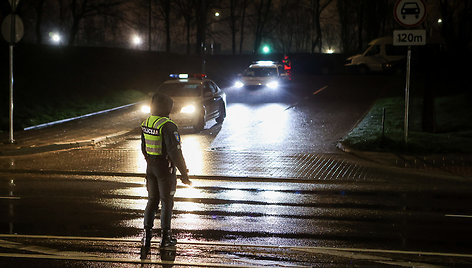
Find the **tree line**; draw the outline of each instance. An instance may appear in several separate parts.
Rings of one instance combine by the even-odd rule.
[[[224,46],[231,54],[252,53],[259,53],[262,44],[270,44],[274,51],[281,53],[321,53],[324,48],[332,46],[338,48],[337,52],[349,53],[360,50],[371,40],[380,36],[391,35],[393,29],[399,28],[393,17],[394,0],[20,0],[17,11],[25,24],[25,36],[23,42],[42,44],[49,43],[49,33],[55,31],[60,32],[63,36],[63,44],[70,46],[95,46],[128,47],[131,33],[139,34],[144,40],[143,49],[192,54],[202,54],[211,46]],[[430,39],[436,34],[447,46],[454,49],[469,50],[472,37],[472,1],[452,0],[424,0],[427,7],[428,16],[421,26],[426,29]],[[8,0],[1,0],[1,11],[0,15],[2,20],[11,12]],[[441,18],[441,25],[437,22]]]

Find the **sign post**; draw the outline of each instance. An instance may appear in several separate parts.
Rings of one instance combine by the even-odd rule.
[[[13,130],[13,107],[14,109],[13,100],[13,87],[14,83],[13,72],[13,52],[14,44],[21,40],[23,36],[24,32],[23,24],[21,19],[18,15],[14,14],[18,5],[19,0],[9,0],[11,7],[13,13],[7,16],[2,23],[1,27],[1,31],[3,36],[5,40],[9,42],[9,70],[10,68],[9,77],[9,83],[10,85],[9,96],[9,143],[14,143]]]
[[[410,84],[410,73],[411,51],[411,46],[416,45],[426,45],[426,31],[423,29],[409,30],[397,30],[393,31],[393,45],[400,46],[408,46],[406,65],[405,103],[404,120],[404,141],[406,145],[408,141],[409,115],[409,106]],[[419,25],[425,19],[426,13],[426,9],[423,0],[398,0],[395,5],[394,10],[394,17],[399,24],[404,27],[414,27]]]

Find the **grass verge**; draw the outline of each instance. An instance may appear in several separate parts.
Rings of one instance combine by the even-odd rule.
[[[421,130],[422,120],[422,99],[410,99],[408,144],[404,143],[404,99],[397,97],[386,98],[377,100],[369,112],[357,126],[340,141],[343,146],[358,150],[366,151],[387,152],[397,152],[419,154],[444,153],[472,153],[472,107],[468,104],[470,100],[469,96],[465,94],[450,96],[437,98],[434,103],[436,129],[435,133],[425,132]],[[385,108],[385,119],[384,124],[382,124],[384,110]]]
[[[15,103],[14,118],[15,129],[22,129],[27,127],[83,115],[132,103],[143,100],[148,96],[144,93],[136,90],[122,90],[113,92],[109,91],[105,94],[56,94],[53,98],[39,94],[31,97],[20,99]],[[1,117],[1,128],[0,132],[7,131],[8,122],[6,117]]]

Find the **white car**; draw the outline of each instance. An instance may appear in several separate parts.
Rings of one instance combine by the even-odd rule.
[[[284,71],[283,65],[277,63],[272,61],[258,61],[249,66],[242,74],[238,75],[238,78],[234,85],[236,88],[240,88],[245,87],[245,88],[258,87],[266,87],[272,89],[276,89],[281,86],[282,82],[288,78],[287,74]]]
[[[164,82],[158,87],[157,91],[165,94],[171,97],[174,101],[174,105],[169,118],[174,121],[179,127],[184,126],[190,126],[196,131],[200,131],[204,129],[205,123],[210,120],[215,119],[217,123],[222,123],[226,116],[226,94],[217,86],[215,82],[209,79],[204,75],[198,74],[194,75],[184,74],[171,74],[171,79]]]
[[[352,56],[346,59],[345,64],[346,69],[362,73],[373,72],[381,72],[392,71],[392,68],[398,67],[400,62],[405,59],[406,55],[405,47],[393,46],[393,37],[383,37],[371,41],[365,51],[361,54]]]

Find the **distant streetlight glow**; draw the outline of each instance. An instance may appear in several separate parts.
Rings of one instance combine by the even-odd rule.
[[[442,23],[442,19],[440,17],[437,21],[438,24],[441,24]]]
[[[220,15],[220,13],[219,12],[215,12],[214,16],[215,14],[215,17],[219,17]]]
[[[334,49],[330,49],[332,48],[326,50],[327,55],[328,54],[333,54],[334,53]]]
[[[50,32],[49,34],[51,42],[54,44],[60,44],[62,39],[60,34],[56,32]]]
[[[143,42],[141,37],[137,35],[135,35],[132,37],[132,41],[133,45],[138,46],[142,44],[142,42]]]

